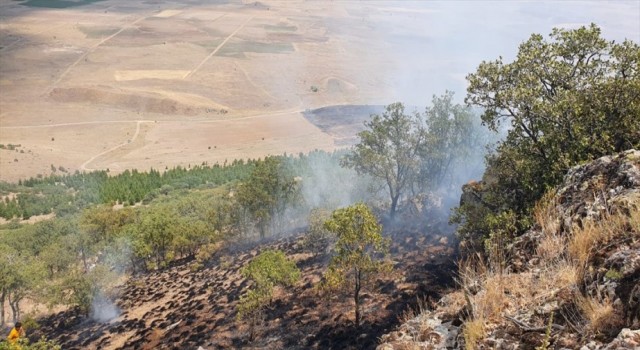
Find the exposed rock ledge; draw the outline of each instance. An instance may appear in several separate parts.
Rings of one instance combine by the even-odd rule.
[[[508,246],[506,269],[500,277],[508,281],[526,281],[546,288],[543,293],[529,293],[536,296],[534,302],[518,300],[523,289],[508,285],[501,288],[499,312],[484,323],[482,335],[471,348],[482,349],[535,349],[547,341],[548,349],[610,350],[617,349],[640,349],[640,244],[640,152],[636,150],[630,150],[619,154],[600,158],[592,162],[572,168],[567,174],[546,207],[546,221],[536,226]],[[469,310],[482,307],[474,304],[477,296],[489,293],[486,272],[471,289],[466,285],[466,293],[459,290],[444,296],[432,310],[425,311],[407,321],[395,331],[383,336],[377,350],[422,349],[452,349],[465,348],[465,327],[471,320]],[[549,270],[556,267],[552,257],[543,253],[551,239],[556,239],[558,257],[570,265],[574,262],[568,248],[572,238],[584,232],[585,226],[603,223],[605,229],[611,228],[606,220],[617,215],[625,221],[615,228],[605,242],[592,247],[586,264],[572,282],[553,287]],[[590,320],[579,302],[592,298],[607,307],[604,319]],[[600,328],[595,328],[594,322],[601,322]],[[549,318],[554,323],[547,328]]]

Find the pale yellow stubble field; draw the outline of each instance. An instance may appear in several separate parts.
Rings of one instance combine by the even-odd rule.
[[[239,158],[256,158],[270,154],[293,153],[335,148],[334,139],[303,119],[302,110],[329,105],[378,102],[385,94],[385,43],[376,41],[374,28],[363,23],[361,11],[371,11],[349,2],[267,1],[259,3],[199,4],[175,2],[148,5],[121,0],[108,0],[66,9],[31,8],[12,1],[0,1],[0,144],[20,144],[17,150],[0,150],[0,180],[12,181],[51,172],[51,165],[68,171],[106,169],[116,172],[136,168],[142,170],[192,164],[223,162]]]

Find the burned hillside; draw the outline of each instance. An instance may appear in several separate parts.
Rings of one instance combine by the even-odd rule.
[[[62,312],[42,320],[42,328],[33,336],[44,335],[59,342],[66,349],[177,349],[202,347],[208,349],[248,348],[329,349],[371,349],[377,345],[379,335],[391,329],[400,322],[400,315],[416,307],[419,302],[430,302],[438,299],[444,291],[453,286],[452,273],[455,268],[455,245],[445,233],[431,227],[423,227],[389,233],[392,238],[391,257],[395,264],[393,273],[375,280],[376,288],[363,296],[364,321],[360,329],[353,326],[353,304],[349,298],[321,295],[314,287],[321,277],[327,257],[315,257],[302,248],[302,236],[281,239],[259,245],[233,246],[222,249],[200,270],[193,270],[195,261],[181,261],[163,270],[135,276],[119,288],[114,302],[120,312],[116,318],[104,323],[95,322],[78,314],[77,310]],[[238,273],[242,267],[262,250],[271,248],[279,249],[295,260],[302,273],[302,278],[292,289],[279,291],[267,311],[257,339],[249,342],[245,324],[236,320],[238,300],[248,287],[246,280]]]

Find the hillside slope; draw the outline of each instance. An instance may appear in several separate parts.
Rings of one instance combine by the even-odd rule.
[[[574,167],[565,176],[563,184],[540,201],[534,212],[536,223],[532,229],[499,251],[489,254],[489,261],[468,261],[460,267],[460,289],[443,297],[435,309],[424,312],[382,338],[381,350],[417,348],[518,349],[638,349],[640,345],[640,213],[640,151],[631,150],[617,155],[604,157],[587,164]]]
[[[454,245],[435,226],[407,229],[392,233],[391,257],[395,262],[395,272],[376,281],[376,291],[364,294],[364,322],[360,328],[355,328],[353,322],[353,301],[346,295],[323,296],[318,294],[315,287],[326,267],[327,257],[314,257],[303,249],[300,235],[264,243],[222,248],[202,270],[195,270],[196,261],[183,261],[163,270],[135,276],[122,286],[115,302],[120,311],[119,315],[108,322],[100,323],[80,315],[74,310],[59,313],[41,321],[42,327],[33,337],[44,335],[60,343],[64,349],[196,349],[201,346],[205,349],[257,348],[282,349],[372,349],[377,345],[379,336],[399,323],[398,316],[414,305],[417,299],[436,299],[453,284],[451,271],[455,268]],[[240,274],[241,268],[264,249],[279,249],[296,262],[302,273],[302,278],[294,288],[278,291],[254,342],[248,340],[246,323],[236,320],[236,306],[241,295],[245,293],[249,284]]]

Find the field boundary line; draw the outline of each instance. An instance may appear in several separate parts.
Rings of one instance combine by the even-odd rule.
[[[252,20],[256,16],[252,16],[249,18],[233,32],[220,44],[207,56],[192,70],[183,77],[183,79],[188,79],[194,74],[212,57],[234,36],[242,29],[243,29],[248,22]]]

